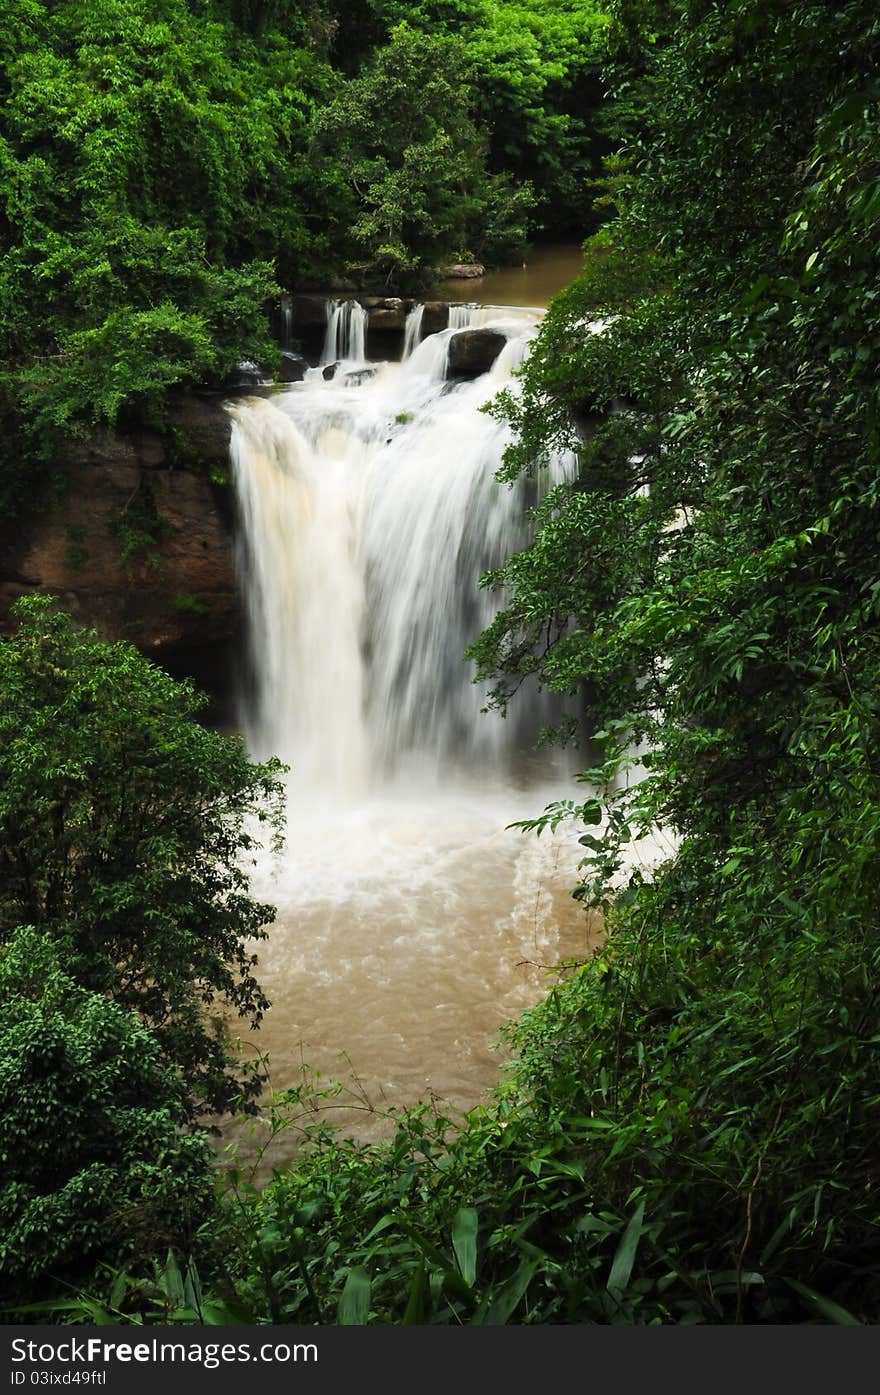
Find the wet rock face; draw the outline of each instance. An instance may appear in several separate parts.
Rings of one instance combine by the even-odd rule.
[[[186,648],[206,650],[228,641],[239,626],[239,608],[232,547],[230,510],[224,486],[211,482],[226,475],[231,424],[219,398],[179,398],[170,409],[170,429],[162,435],[151,431],[124,434],[101,428],[60,443],[58,466],[63,485],[56,500],[42,501],[31,517],[21,517],[0,536],[0,632],[9,633],[14,626],[8,611],[18,597],[36,592],[56,594],[66,610],[110,639],[125,638],[152,656]]]
[[[474,378],[488,372],[506,343],[506,335],[491,329],[465,329],[452,334],[449,342],[448,377]]]
[[[444,301],[426,301],[424,305],[422,324],[423,337],[447,329],[449,321],[449,304]]]
[[[290,305],[292,322],[297,331],[306,331],[325,330],[327,321],[327,297],[323,295],[303,294],[295,294],[290,297]]]
[[[404,330],[406,318],[406,312],[402,305],[399,309],[380,307],[368,310],[368,327],[370,331],[390,331],[399,332]]]
[[[378,371],[376,367],[368,367],[363,369],[346,372],[344,381],[347,386],[359,386],[373,379]]]

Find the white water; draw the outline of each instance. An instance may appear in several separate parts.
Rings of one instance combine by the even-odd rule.
[[[409,358],[417,345],[421,343],[424,311],[424,303],[418,303],[408,312],[405,323],[405,331],[402,357],[404,361]]]
[[[293,323],[293,313],[290,295],[282,295],[281,300],[281,348],[288,351],[291,347]]]
[[[473,304],[450,305],[448,327],[452,330],[456,330],[470,327],[472,318],[477,313],[478,307]]]
[[[481,712],[485,699],[462,652],[490,621],[500,601],[477,586],[479,576],[526,542],[525,495],[495,482],[508,430],[480,409],[505,385],[526,351],[537,315],[529,310],[499,310],[483,319],[504,329],[509,341],[490,373],[470,384],[444,382],[450,329],[414,343],[406,361],[367,366],[356,357],[364,330],[353,313],[338,305],[331,310],[324,353],[344,360],[330,382],[318,368],[283,392],[235,405],[232,453],[242,524],[241,569],[249,615],[255,681],[242,713],[249,746],[256,755],[279,754],[290,766],[288,844],[282,859],[259,865],[254,889],[279,907],[279,919],[261,956],[261,976],[274,1003],[258,1043],[270,1052],[276,1089],[294,1083],[300,1057],[332,1074],[345,1051],[374,1103],[411,1103],[432,1089],[453,1109],[469,1107],[498,1073],[490,1045],[499,1026],[540,994],[546,966],[588,950],[588,926],[569,892],[576,880],[577,829],[540,839],[504,828],[572,791],[564,756],[530,750],[552,709],[539,693],[519,692],[508,720]],[[551,463],[544,488],[571,475],[575,460],[565,455]],[[344,1119],[364,1137],[385,1127],[371,1114]]]
[[[325,365],[342,360],[356,363],[364,361],[366,328],[368,316],[365,309],[356,300],[337,301],[327,300],[327,329],[320,362]]]

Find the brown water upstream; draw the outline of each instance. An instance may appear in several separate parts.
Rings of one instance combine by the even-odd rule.
[[[584,255],[580,244],[556,244],[533,247],[526,262],[522,266],[497,269],[479,278],[446,280],[441,283],[440,294],[443,299],[455,302],[500,305],[546,307],[552,298],[573,281],[584,270]]]

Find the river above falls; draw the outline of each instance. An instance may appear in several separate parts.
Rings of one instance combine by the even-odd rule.
[[[447,301],[489,305],[546,308],[554,297],[584,271],[584,256],[581,243],[570,244],[550,244],[532,247],[524,265],[493,270],[478,278],[444,280],[440,285],[440,296]]]

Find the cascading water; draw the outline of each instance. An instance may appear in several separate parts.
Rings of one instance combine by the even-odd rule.
[[[316,369],[293,391],[237,409],[233,446],[257,687],[244,719],[253,749],[289,760],[299,787],[317,785],[324,794],[361,791],[365,781],[385,781],[405,765],[434,782],[462,772],[504,778],[516,762],[523,722],[537,734],[546,702],[537,694],[519,700],[519,723],[481,713],[486,694],[473,684],[463,650],[492,619],[497,602],[477,585],[481,576],[525,542],[523,487],[501,488],[493,478],[508,439],[508,429],[480,409],[507,381],[529,342],[514,312],[501,322],[512,333],[493,370],[474,383],[445,383],[445,354],[453,329],[428,337],[403,364],[378,364],[371,380],[362,382],[364,364],[328,383]],[[569,475],[574,461],[567,455],[552,463],[548,485]],[[351,332],[351,320],[333,324],[348,302],[334,310],[328,336]]]
[[[466,303],[461,304],[450,304],[448,326],[450,330],[458,330],[470,327],[473,318],[478,309],[477,305]]]
[[[402,354],[403,361],[407,360],[417,346],[421,342],[424,312],[424,303],[418,303],[408,312],[405,323],[404,343]]]
[[[280,302],[281,316],[281,350],[290,350],[292,339],[293,313],[290,295],[283,295]]]
[[[325,365],[340,361],[361,362],[365,355],[365,337],[368,316],[366,310],[356,300],[327,301],[328,322],[320,364]]]
[[[260,1036],[274,1060],[273,1084],[291,1083],[299,1053],[326,1072],[343,1050],[379,1099],[412,1103],[430,1086],[456,1107],[470,1106],[498,1070],[488,1046],[499,1025],[538,994],[541,965],[586,949],[585,921],[569,894],[578,856],[573,833],[541,840],[504,830],[512,820],[532,814],[560,793],[561,766],[542,754],[540,788],[530,770],[529,744],[552,711],[540,693],[518,695],[514,720],[480,712],[486,697],[473,682],[462,652],[490,621],[499,601],[478,587],[479,576],[525,543],[526,486],[504,487],[493,479],[508,439],[507,428],[481,409],[504,386],[516,391],[511,373],[526,352],[535,321],[533,312],[506,310],[488,318],[509,340],[490,373],[467,384],[444,381],[451,328],[414,344],[405,362],[368,365],[358,359],[353,301],[332,308],[324,352],[343,362],[330,382],[318,367],[285,391],[233,407],[233,472],[240,505],[242,577],[249,611],[254,680],[243,715],[247,738],[256,755],[279,754],[290,766],[287,852],[257,868],[256,889],[281,908],[260,971],[274,1005]],[[546,473],[545,488],[571,475],[575,460],[561,455]],[[376,1131],[375,1120],[355,1115],[349,1122],[365,1137]]]

